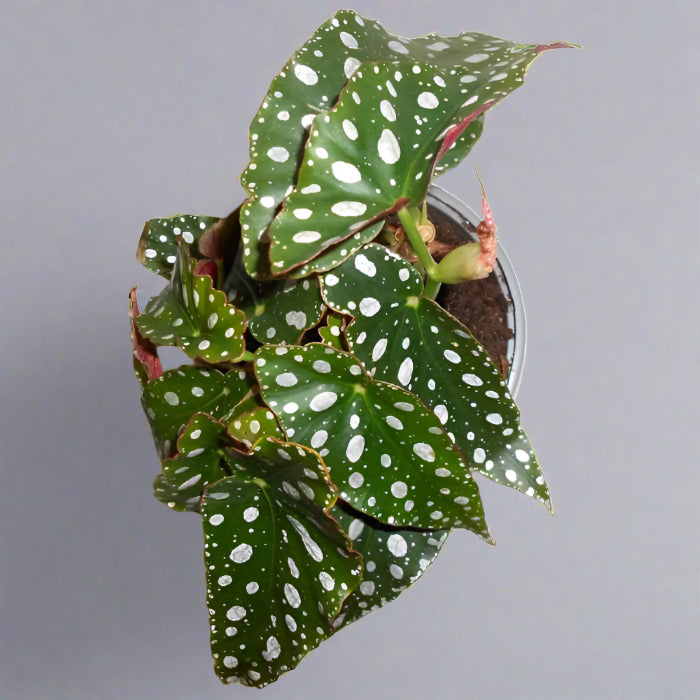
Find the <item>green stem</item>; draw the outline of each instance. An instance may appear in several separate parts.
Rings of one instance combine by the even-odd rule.
[[[415,219],[406,207],[398,211],[398,216],[400,220],[407,237],[426,272],[426,278],[424,294],[427,298],[434,299],[439,291],[441,285],[437,277],[437,266],[419,232]]]
[[[425,284],[423,295],[428,298],[434,300],[437,296],[441,287],[441,283],[438,281],[428,277]]]
[[[398,217],[409,240],[420,262],[423,266],[429,279],[433,280],[437,269],[437,265],[430,254],[426,245],[421,236],[414,219],[406,208],[404,208],[398,211]]]
[[[251,351],[246,350],[238,361],[241,362],[253,362],[255,359],[255,354],[250,352]]]

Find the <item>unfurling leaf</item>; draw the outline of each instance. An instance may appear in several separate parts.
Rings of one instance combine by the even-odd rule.
[[[180,215],[172,217],[152,219],[146,222],[137,248],[137,259],[147,268],[169,279],[176,261],[178,248],[180,240],[189,247],[190,252],[194,256],[197,250],[197,242],[207,230],[219,221],[219,217],[188,215]]]
[[[244,313],[228,303],[225,293],[214,288],[212,279],[209,275],[199,276],[193,273],[195,264],[180,245],[180,252],[184,257],[174,271],[173,283],[169,285],[157,296],[152,298],[137,321],[140,332],[156,344],[179,346],[191,357],[200,357],[211,363],[238,361],[244,354],[246,321]]]

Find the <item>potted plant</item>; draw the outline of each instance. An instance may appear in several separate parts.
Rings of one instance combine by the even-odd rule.
[[[487,277],[496,263],[496,228],[484,193],[481,220],[471,241],[458,244],[437,238],[425,201],[432,179],[465,158],[482,132],[484,114],[521,83],[530,64],[542,51],[570,44],[526,45],[476,33],[403,39],[351,11],[340,11],[317,30],[274,79],[250,128],[250,162],[241,177],[248,198],[227,218],[187,215],[150,220],[137,247],[139,261],[169,281],[140,314],[134,289],[130,296],[135,368],[162,469],[153,486],[156,497],[173,509],[201,514],[213,662],[220,680],[261,687],[297,665],[304,655],[341,628],[395,598],[426,570],[452,529],[463,528],[492,543],[473,471],[550,505],[548,489],[503,375],[464,325],[435,301],[441,286]],[[163,372],[156,348],[163,345],[180,347],[191,361]]]

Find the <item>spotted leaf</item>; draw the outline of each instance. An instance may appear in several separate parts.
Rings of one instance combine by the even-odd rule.
[[[250,199],[245,205],[242,213],[246,268],[253,275],[262,272],[260,242],[288,191],[295,183],[297,170],[310,126],[318,115],[331,108],[344,85],[362,63],[391,62],[399,66],[418,61],[440,70],[460,70],[477,84],[484,85],[484,93],[497,90],[496,79],[489,85],[489,79],[508,69],[508,65],[496,65],[503,61],[508,63],[523,57],[526,51],[534,59],[533,47],[527,47],[491,36],[471,32],[449,37],[432,34],[414,39],[406,39],[386,31],[380,24],[343,9],[317,29],[314,34],[292,57],[273,81],[250,128],[250,162],[241,178]],[[445,168],[454,165],[454,156],[464,157],[481,132],[481,122],[453,135],[455,146],[445,160]]]
[[[144,389],[142,397],[142,405],[149,421],[159,457],[162,460],[172,456],[175,443],[180,432],[196,413],[206,413],[218,419],[226,419],[240,400],[248,393],[248,386],[244,374],[236,371],[230,371],[224,374],[216,370],[201,369],[191,366],[182,366],[176,369],[168,370],[160,377],[148,383]]]
[[[263,399],[275,413],[288,438],[317,450],[328,466],[334,483],[338,486],[341,498],[357,509],[385,523],[422,528],[464,527],[490,540],[477,487],[458,451],[444,432],[438,418],[412,394],[394,385],[373,380],[353,356],[321,344],[303,346],[265,346],[258,351],[255,367]]]
[[[256,444],[251,455],[230,451],[228,457],[233,474],[207,488],[202,499],[204,546],[211,634],[211,645],[216,673],[223,682],[261,687],[273,681],[282,673],[295,667],[304,656],[332,633],[332,621],[339,612],[343,601],[360,582],[361,559],[338,526],[326,513],[336,500],[336,492],[328,482],[325,467],[314,452],[299,446],[267,438]]]
[[[211,363],[234,362],[240,359],[245,349],[244,335],[246,327],[246,319],[244,313],[228,303],[225,292],[214,289],[210,275],[193,275],[195,264],[187,254],[175,270],[172,284],[167,286],[160,294],[152,298],[136,321],[142,335],[157,344],[179,346],[190,357],[201,357]],[[180,252],[185,253],[181,244]]]
[[[282,282],[273,283],[276,288],[243,309],[248,317],[250,331],[260,342],[293,343],[298,342],[306,330],[316,325],[320,320],[325,308],[321,299],[317,280],[304,280],[298,281],[289,280]]]
[[[278,424],[274,415],[267,407],[258,407],[251,410],[239,414],[237,409],[228,426],[229,431],[235,438],[239,440],[248,448],[263,437],[275,437],[281,439],[285,438]]]
[[[223,424],[205,413],[196,413],[182,432],[177,442],[177,456],[164,460],[162,471],[154,483],[154,496],[174,510],[199,511],[199,501],[204,488],[209,484],[216,482],[230,473],[226,468],[223,460],[226,443],[231,444],[231,439],[227,440],[226,428]]]
[[[344,320],[342,315],[331,312],[326,315],[326,323],[319,328],[319,334],[324,343],[339,350],[343,350],[342,332],[344,327]]]
[[[197,248],[196,244],[204,232],[219,221],[219,217],[188,215],[179,215],[171,217],[152,219],[146,222],[137,248],[137,259],[147,268],[169,279],[176,261],[179,239],[188,245],[194,257]]]
[[[336,631],[367,614],[393,600],[425,573],[429,565],[435,560],[450,531],[426,531],[406,530],[384,525],[340,502],[332,509],[331,514],[351,539],[353,548],[363,556],[364,568],[361,585],[345,600],[341,614],[335,622]]]
[[[299,170],[297,184],[270,227],[270,260],[273,273],[283,273],[307,263],[326,248],[353,235],[374,219],[385,217],[408,203],[417,204],[423,200],[433,174],[433,166],[447,132],[462,121],[467,124],[496,102],[489,94],[464,105],[467,90],[457,76],[420,63],[398,67],[391,62],[360,67],[347,83],[334,107],[314,121]]]
[[[270,227],[270,256],[272,272],[281,274],[305,264],[326,248],[353,235],[370,221],[384,217],[406,204],[418,205],[423,201],[438,162],[468,129],[474,140],[481,131],[481,124],[472,127],[473,122],[520,84],[529,65],[537,55],[533,47],[514,51],[510,42],[501,42],[487,53],[471,55],[482,58],[479,69],[451,68],[439,69],[429,63],[376,63],[359,67],[344,87],[335,106],[314,120],[299,170],[297,183]]]
[[[315,273],[325,272],[334,268],[358,250],[365,244],[375,239],[383,228],[385,222],[381,220],[367,226],[343,241],[326,249],[323,253],[289,273],[291,278],[302,278]]]
[[[327,303],[338,312],[354,315],[354,320],[345,330],[351,349],[375,378],[398,384],[417,395],[434,413],[474,469],[497,482],[524,492],[550,506],[548,489],[533,449],[521,426],[519,412],[498,371],[485,352],[465,327],[431,300],[421,296],[422,282],[420,275],[412,265],[378,245],[371,244],[322,279],[322,290]],[[369,290],[380,298],[363,296]]]

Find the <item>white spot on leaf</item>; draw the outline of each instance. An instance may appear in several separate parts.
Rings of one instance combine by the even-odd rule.
[[[395,163],[399,160],[401,153],[400,147],[397,139],[393,132],[388,129],[384,129],[377,144],[377,148],[379,156],[384,162],[391,165]]]
[[[358,131],[354,123],[347,119],[342,121],[342,127],[345,134],[349,139],[355,141],[358,137]]]
[[[338,397],[336,393],[332,391],[323,391],[316,395],[310,402],[309,407],[314,411],[318,412],[323,411],[334,405]]]
[[[382,100],[380,104],[380,110],[382,114],[387,120],[392,122],[396,121],[396,113],[394,108],[392,104],[387,100]]]
[[[429,91],[425,91],[420,94],[417,99],[418,105],[426,109],[435,109],[439,105],[439,101],[435,94]]]
[[[365,445],[365,439],[363,435],[355,435],[349,440],[346,450],[346,456],[349,461],[354,463],[358,461],[362,455]],[[357,476],[363,479],[359,473]],[[361,485],[362,481],[357,485]]]
[[[229,557],[233,562],[238,563],[243,563],[247,561],[252,557],[253,550],[250,544],[242,543],[233,549],[230,554]]]
[[[353,164],[343,161],[335,161],[331,167],[332,172],[334,176],[338,181],[351,184],[358,182],[362,179],[359,169]]]
[[[407,356],[400,365],[397,377],[399,382],[404,386],[407,386],[410,382],[412,377],[413,367],[413,362],[411,358]]]
[[[312,243],[318,241],[322,237],[320,232],[316,231],[300,231],[293,235],[292,240],[296,243]]]
[[[390,535],[387,541],[387,546],[392,555],[396,557],[402,557],[406,555],[408,548],[407,544],[403,536],[395,532],[394,534]]]
[[[308,66],[301,64],[297,64],[294,68],[294,74],[300,81],[309,86],[314,85],[318,82],[318,75],[315,70],[314,70]]]
[[[366,317],[371,317],[375,315],[382,308],[378,300],[372,297],[365,297],[360,301],[359,305],[359,309],[362,314]]]
[[[345,60],[343,69],[345,76],[349,79],[361,64],[357,58],[353,57],[349,57]]]
[[[339,216],[361,216],[367,211],[367,205],[362,202],[356,201],[340,201],[332,205],[331,210],[333,213]]]
[[[273,161],[281,163],[287,161],[289,157],[289,153],[287,149],[283,147],[279,146],[275,146],[270,148],[267,152],[267,156]]]
[[[350,49],[354,49],[358,48],[358,43],[354,36],[346,32],[340,32],[340,38],[343,44]]]
[[[405,482],[401,481],[397,481],[392,484],[390,489],[392,494],[397,498],[404,498],[407,494],[408,488]]]

